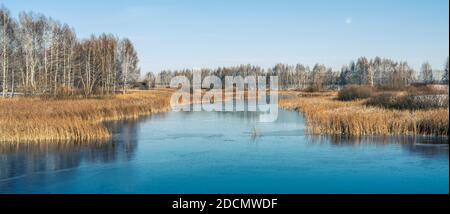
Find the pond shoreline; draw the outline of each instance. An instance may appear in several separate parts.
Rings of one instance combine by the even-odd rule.
[[[133,120],[157,113],[170,111],[170,96],[174,91],[170,89],[159,89],[148,91],[136,91],[123,95],[117,95],[111,98],[97,99],[63,100],[49,100],[33,98],[19,98],[11,100],[0,100],[0,143],[10,142],[14,143],[21,142],[31,143],[36,142],[80,142],[105,141],[111,139],[111,131],[107,129],[104,122],[127,120]],[[411,136],[448,137],[448,113],[448,109],[441,109],[426,111],[396,111],[377,108],[369,108],[363,105],[362,101],[343,102],[335,100],[336,92],[311,93],[291,91],[279,91],[279,108],[301,112],[306,121],[308,133],[314,135],[323,135],[354,138],[359,137],[382,136]]]

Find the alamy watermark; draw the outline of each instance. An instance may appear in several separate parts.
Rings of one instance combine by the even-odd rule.
[[[188,77],[184,76],[177,76],[171,79],[170,83],[170,87],[178,90],[172,95],[170,104],[173,111],[198,112],[202,111],[211,112],[260,112],[259,118],[260,122],[273,122],[277,120],[278,116],[278,76],[270,76],[268,85],[268,77],[264,76],[249,76],[245,77],[239,76],[226,76],[223,83],[222,79],[215,75],[207,76],[202,80],[202,76],[200,71],[193,71],[192,84]]]

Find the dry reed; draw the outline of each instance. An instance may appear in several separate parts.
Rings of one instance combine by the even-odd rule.
[[[299,96],[294,92],[284,92],[284,98],[280,102],[280,106],[285,109],[297,110],[303,114],[307,123],[308,131],[312,134],[323,134],[336,135],[359,136],[384,135],[426,135],[447,136],[449,124],[448,116],[449,108],[443,108],[431,110],[419,110],[415,111],[401,110],[394,110],[365,106],[363,100],[359,101],[343,102],[335,100],[335,96],[311,97]]]
[[[97,99],[61,100],[48,100],[36,98],[20,98],[9,100],[0,100],[0,142],[30,142],[53,141],[75,141],[80,142],[104,140],[110,138],[111,134],[102,122],[115,120],[134,119],[146,115],[169,110],[169,101],[172,91],[168,90],[156,90],[158,91],[140,92],[136,91],[123,95],[117,95],[111,98]]]

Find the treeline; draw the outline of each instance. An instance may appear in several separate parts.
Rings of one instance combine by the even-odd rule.
[[[448,57],[444,70],[445,72],[441,81],[435,81],[433,75],[433,71],[429,63],[424,63],[419,74],[409,66],[407,62],[402,61],[398,62],[390,59],[385,59],[378,57],[371,59],[362,57],[344,66],[340,71],[335,71],[321,64],[316,64],[313,68],[300,64],[294,65],[278,64],[271,68],[267,69],[263,69],[259,66],[245,65],[230,67],[222,67],[215,69],[201,69],[202,78],[209,75],[215,75],[224,80],[226,76],[247,76],[251,75],[260,76],[279,76],[279,87],[282,89],[299,89],[315,91],[325,89],[335,89],[347,85],[368,85],[376,87],[397,88],[404,87],[416,82],[427,83],[443,83],[448,84]],[[146,80],[150,87],[169,87],[171,78],[175,76],[187,76],[192,82],[193,71],[188,69],[174,71],[164,70],[156,75],[152,73],[147,73]]]
[[[305,88],[314,85],[322,84],[322,74],[328,75],[324,80],[326,79],[326,84],[332,84],[337,83],[338,76],[329,69],[322,65],[317,64],[311,71],[309,67],[301,65],[294,66],[283,64],[278,64],[274,67],[269,69],[264,69],[259,66],[249,65],[244,65],[228,67],[220,67],[216,69],[200,69],[200,71],[202,78],[211,75],[218,76],[223,82],[226,76],[240,76],[244,77],[249,76],[268,76],[268,80],[270,76],[279,76],[279,86],[284,89],[293,87],[298,88]],[[145,79],[149,86],[159,88],[164,87],[168,87],[172,78],[176,76],[185,76],[192,81],[194,71],[189,69],[185,69],[181,70],[164,70],[157,74],[149,73],[146,75]]]
[[[0,10],[0,90],[3,97],[13,96],[18,93],[30,96],[34,95],[45,96],[78,95],[90,96],[96,94],[108,94],[126,90],[132,83],[138,80],[140,73],[137,54],[133,45],[129,39],[120,39],[112,35],[106,34],[95,36],[82,40],[78,39],[74,30],[66,24],[62,24],[57,21],[40,14],[21,12],[17,20],[12,17],[9,10],[2,6]]]

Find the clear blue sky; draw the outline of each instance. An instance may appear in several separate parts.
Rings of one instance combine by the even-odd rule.
[[[134,42],[141,60],[140,66],[143,72],[151,71],[155,72],[165,69],[212,67],[251,63],[267,67],[279,62],[286,63],[301,63],[309,65],[320,62],[337,69],[360,56],[374,57],[378,55],[399,60],[406,60],[418,70],[422,62],[429,61],[434,68],[442,68],[449,52],[449,0],[443,0],[303,0],[225,0],[129,0],[125,1],[113,0],[74,0],[70,1],[52,0],[0,0],[15,16],[20,11],[33,11],[42,13],[73,26],[81,38],[106,32],[122,37],[128,37]]]

